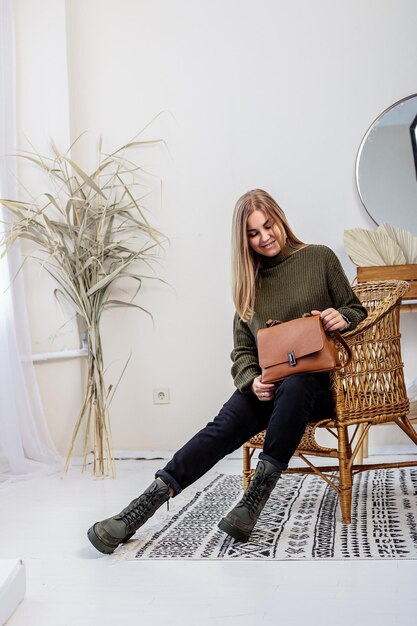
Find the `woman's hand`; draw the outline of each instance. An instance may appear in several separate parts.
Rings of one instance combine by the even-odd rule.
[[[251,387],[252,392],[255,394],[260,401],[267,401],[272,400],[276,388],[276,384],[272,383],[261,383],[261,376],[257,376],[254,380]]]
[[[343,316],[338,311],[333,308],[329,308],[323,311],[313,310],[311,312],[312,315],[319,315],[322,321],[324,329],[328,332],[339,330],[343,330],[347,328],[349,324]]]

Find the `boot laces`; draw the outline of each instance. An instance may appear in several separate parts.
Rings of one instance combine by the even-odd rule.
[[[273,477],[263,478],[254,478],[252,483],[244,494],[241,501],[241,505],[247,506],[251,511],[255,511],[259,505],[263,497],[269,486],[271,480],[267,480]]]
[[[134,525],[141,521],[141,518],[146,518],[146,515],[152,508],[159,495],[156,491],[151,493],[144,494],[134,501],[132,505],[120,518],[126,525],[128,530],[132,529]]]

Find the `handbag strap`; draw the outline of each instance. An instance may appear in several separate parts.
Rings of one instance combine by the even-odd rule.
[[[349,365],[352,359],[352,352],[350,347],[342,336],[340,332],[337,330],[330,332],[329,334],[334,338],[342,345],[345,350],[347,354],[347,359],[345,363],[344,363],[342,367],[345,367]]]

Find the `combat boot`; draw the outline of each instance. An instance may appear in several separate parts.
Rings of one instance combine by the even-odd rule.
[[[88,538],[95,548],[101,552],[107,554],[111,554],[119,545],[128,541],[135,533],[155,512],[169,497],[169,486],[164,483],[161,479],[157,478],[151,484],[144,492],[117,515],[95,523],[88,531]]]
[[[260,514],[277,482],[281,475],[281,471],[268,461],[263,460],[259,460],[256,469],[255,474],[248,488],[239,503],[219,522],[218,527],[225,532],[238,541],[243,542],[247,542],[258,519]]]

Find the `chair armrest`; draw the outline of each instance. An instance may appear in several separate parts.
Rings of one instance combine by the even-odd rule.
[[[384,281],[384,285],[391,283],[395,286],[389,294],[383,298],[375,308],[368,312],[368,316],[352,330],[343,333],[343,337],[347,340],[367,330],[373,326],[393,309],[397,306],[399,302],[408,290],[409,286],[409,283],[405,281]],[[371,289],[374,285],[376,290],[381,286],[381,282],[370,282],[365,284],[367,288]]]

